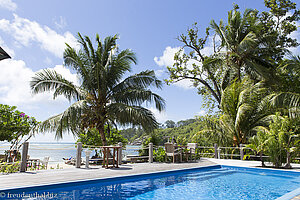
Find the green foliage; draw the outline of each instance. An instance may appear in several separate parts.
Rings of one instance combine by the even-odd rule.
[[[88,130],[86,131],[88,132],[79,134],[77,142],[82,142],[82,144],[87,145],[98,146],[102,146],[103,144],[101,138],[100,136],[99,138],[99,133],[97,129],[93,128]],[[105,129],[105,133],[108,145],[114,145],[120,142],[125,146],[128,142],[128,140],[121,135],[120,132],[115,129],[108,129],[108,127],[106,124]]]
[[[138,127],[139,128],[131,128],[120,130],[120,134],[129,141],[131,142],[135,140],[135,139],[140,137],[141,135],[145,133],[145,132],[142,128]]]
[[[218,24],[213,20],[211,22],[211,27],[206,29],[204,37],[200,37],[199,29],[196,22],[192,27],[188,29],[186,34],[181,34],[178,39],[182,43],[182,47],[174,57],[175,62],[173,66],[167,66],[170,76],[166,81],[168,84],[177,82],[184,79],[192,81],[198,90],[198,94],[202,95],[204,102],[203,106],[213,110],[220,104],[223,91],[229,85],[236,79],[240,81],[245,75],[256,81],[264,80],[274,84],[278,79],[275,74],[275,71],[290,47],[297,47],[298,43],[296,39],[291,38],[291,34],[297,30],[296,22],[300,20],[300,11],[296,9],[296,4],[288,0],[265,0],[265,5],[269,11],[259,12],[258,10],[246,9],[243,14],[239,11],[239,6],[234,3],[234,9],[228,12],[228,20],[225,22],[221,20]],[[210,44],[207,40],[211,34],[209,29],[213,30],[215,35],[212,37],[213,49],[212,55],[206,55],[201,51]],[[220,39],[220,41],[216,39],[216,34]]]
[[[153,103],[160,112],[165,108],[165,101],[158,95],[149,89],[151,87],[161,89],[163,84],[155,75],[154,71],[147,70],[124,78],[124,75],[131,71],[132,64],[136,64],[137,60],[134,52],[128,49],[120,51],[117,44],[118,35],[107,37],[102,41],[97,33],[96,38],[96,47],[94,48],[89,36],[83,36],[78,32],[78,42],[81,46],[81,50],[76,50],[68,45],[64,52],[64,61],[65,65],[76,71],[82,85],[78,86],[71,82],[55,71],[47,69],[36,73],[31,82],[31,88],[34,93],[39,93],[47,91],[54,91],[54,98],[60,95],[64,96],[71,101],[76,101],[69,108],[62,113],[42,122],[38,129],[41,131],[55,131],[57,139],[62,138],[62,133],[69,131],[76,135],[83,129],[96,128],[99,132],[103,144],[107,144],[105,133],[104,126],[110,124],[117,124],[123,126],[133,125],[142,127],[149,132],[159,126],[152,112],[141,105],[145,103]]]
[[[299,21],[300,17],[300,10],[296,9],[296,3],[289,0],[264,0],[266,8],[269,8],[269,12],[266,11],[261,13],[259,17],[260,24],[258,29],[256,33],[260,35],[265,39],[264,43],[267,49],[270,49],[268,56],[269,56],[276,61],[280,61],[284,56],[286,52],[286,48],[299,46],[299,44],[296,39],[291,37],[291,33],[295,32],[297,30],[297,26],[295,22]]]
[[[171,120],[167,120],[165,123],[166,128],[173,128],[177,125],[176,124],[175,122]]]
[[[149,155],[149,149],[148,151],[149,143],[154,143],[152,144],[156,146],[158,145],[162,142],[161,141],[160,137],[156,134],[151,134],[148,138],[143,141],[142,145],[142,149],[139,150],[139,154],[140,156],[144,156]]]
[[[38,123],[34,117],[30,117],[24,113],[17,110],[15,106],[12,106],[0,104],[0,141],[7,141],[12,143],[12,146],[17,145],[20,140],[24,137],[28,137],[30,138],[33,133],[33,128],[35,128]]]
[[[16,162],[11,164],[7,163],[0,163],[0,173],[6,174],[11,173],[19,172],[20,168],[20,162]]]
[[[165,162],[165,149],[162,147],[157,148],[159,149],[154,149],[153,155],[154,157],[154,162]]]
[[[283,117],[277,113],[270,124],[269,129],[260,130],[257,135],[252,137],[250,141],[251,143],[246,146],[253,150],[257,153],[264,154],[269,156],[269,161],[273,163],[273,165],[277,168],[281,167],[283,163],[286,163],[285,167],[290,168],[290,163],[293,157],[297,157],[297,152],[299,152],[300,146],[300,140],[299,121],[291,120],[287,116]]]
[[[284,163],[288,160],[287,159],[291,160],[291,157],[297,154],[293,154],[296,150],[297,148],[299,151],[299,144],[300,138],[299,140],[300,132],[298,126],[299,128],[299,121],[297,124],[293,121],[291,120],[287,117],[282,117],[277,113],[273,123],[270,124],[270,130],[268,134],[267,148],[267,152],[270,157],[270,161],[274,164],[275,167],[281,167],[283,163]],[[291,166],[288,166],[290,161],[286,163],[289,168]]]
[[[218,144],[218,146],[231,146],[233,143],[233,138],[227,133],[223,130],[220,124],[220,119],[219,115],[208,115],[203,117],[199,118],[199,120],[202,120],[202,126],[199,132],[195,133],[193,136],[191,141],[197,143],[201,146],[213,146],[214,144]]]

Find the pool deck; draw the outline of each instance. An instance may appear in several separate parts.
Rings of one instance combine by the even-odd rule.
[[[144,163],[126,164],[122,164],[119,168],[107,169],[103,168],[100,166],[90,166],[89,170],[82,166],[80,168],[56,169],[49,170],[31,171],[23,173],[17,173],[5,175],[0,175],[0,190],[23,187],[29,186],[46,185],[56,183],[61,183],[73,181],[93,179],[101,178],[116,177],[121,176],[138,174],[156,172],[161,171],[182,169],[189,168],[194,168],[204,166],[210,166],[216,164],[208,160],[202,160],[197,162],[191,163]]]
[[[30,172],[9,174],[7,175],[0,175],[0,190],[16,188],[30,186],[45,185],[57,183],[61,183],[73,181],[93,179],[113,177],[146,173],[150,173],[162,171],[183,169],[190,168],[194,168],[204,166],[209,166],[218,164],[221,165],[227,165],[245,167],[255,167],[260,166],[260,162],[252,161],[227,160],[221,159],[208,159],[204,158],[200,161],[191,163],[146,163],[124,164],[119,167],[121,168],[109,169],[105,169],[99,166],[91,166],[91,168],[85,170],[84,165],[80,168],[57,169],[36,171]],[[300,171],[300,165],[296,164],[292,166],[296,168],[288,171]]]

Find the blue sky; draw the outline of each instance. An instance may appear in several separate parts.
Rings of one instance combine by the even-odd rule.
[[[76,75],[67,68],[63,67],[62,55],[65,41],[76,48],[76,37],[77,31],[94,39],[97,32],[103,38],[110,35],[119,34],[120,38],[118,42],[121,49],[129,48],[136,52],[138,59],[138,64],[133,67],[133,73],[148,69],[154,69],[161,79],[167,78],[166,65],[172,65],[174,52],[181,44],[175,39],[196,21],[203,34],[211,19],[218,21],[222,19],[226,20],[227,13],[232,7],[233,2],[237,3],[242,9],[247,8],[265,9],[262,0],[241,0],[237,1],[225,0],[190,0],[186,1],[166,0],[161,1],[155,0],[148,1],[144,0],[112,0],[108,1],[96,0],[85,1],[65,0],[45,0],[41,1],[35,0],[18,1],[14,0],[0,0],[0,45],[14,58],[0,62],[0,103],[18,106],[18,110],[23,111],[27,114],[35,117],[39,120],[43,120],[55,114],[62,112],[69,104],[63,97],[56,100],[52,100],[51,94],[43,94],[32,96],[29,87],[29,82],[34,73],[45,68],[54,68],[71,80],[77,81]],[[158,92],[167,102],[166,112],[159,113],[150,106],[160,123],[170,119],[176,121],[192,118],[196,115],[203,115],[206,111],[201,108],[202,101],[201,96],[197,95],[196,90],[189,86],[187,81],[170,86],[164,86],[163,90]],[[38,135],[33,141],[53,141],[54,134]],[[64,141],[73,141],[72,136],[66,136]],[[205,50],[210,51],[209,47]]]

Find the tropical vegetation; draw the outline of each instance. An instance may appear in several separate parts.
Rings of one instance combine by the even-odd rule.
[[[174,134],[179,128],[169,121],[155,131],[163,141],[166,132],[174,137],[181,143],[196,141],[197,143],[209,146],[215,143],[222,146],[235,147],[246,144],[264,162],[263,157],[267,156],[275,167],[280,167],[285,163],[285,167],[289,168],[292,157],[300,157],[300,132],[298,128],[300,124],[299,118],[300,100],[300,69],[300,57],[292,54],[291,49],[299,47],[299,41],[291,35],[298,29],[297,24],[300,19],[300,11],[296,7],[296,3],[289,0],[265,0],[265,5],[268,11],[260,12],[258,10],[246,9],[241,13],[239,6],[235,4],[233,9],[229,11],[227,21],[216,22],[212,20],[209,27],[204,31],[206,36],[202,37],[196,22],[185,34],[181,34],[177,39],[182,43],[182,47],[174,56],[175,62],[173,66],[168,66],[169,78],[165,80],[168,85],[183,80],[190,80],[204,100],[203,106],[212,114],[197,119],[198,125],[191,131]],[[212,54],[205,54],[205,48],[212,48]]]
[[[17,106],[12,106],[1,104],[0,105],[0,141],[5,141],[11,143],[10,149],[19,149],[22,144],[22,142],[27,141],[34,135],[34,128],[40,123],[33,117],[31,117],[27,115],[23,112],[16,110]]]
[[[63,57],[65,66],[76,72],[79,78],[78,84],[70,81],[54,70],[46,69],[36,73],[30,84],[33,93],[53,92],[53,99],[64,95],[72,104],[63,112],[40,123],[9,106],[1,105],[0,130],[0,140],[7,140],[15,145],[19,138],[29,134],[33,127],[36,132],[54,131],[57,138],[62,138],[64,132],[70,132],[79,137],[79,141],[87,145],[102,145],[131,142],[140,139],[145,147],[151,142],[155,145],[161,145],[165,142],[172,141],[181,144],[195,142],[202,146],[225,146],[233,149],[244,145],[252,150],[251,155],[256,154],[265,166],[265,156],[276,167],[290,168],[292,160],[300,157],[300,87],[300,59],[299,52],[290,50],[299,48],[299,41],[292,35],[299,28],[300,12],[292,0],[264,0],[267,11],[248,9],[242,10],[235,3],[233,9],[229,11],[227,21],[211,21],[203,36],[196,22],[186,32],[178,37],[181,47],[174,57],[175,63],[167,68],[169,76],[164,82],[171,84],[184,80],[189,80],[204,99],[203,108],[207,110],[207,115],[177,122],[168,119],[163,125],[157,122],[152,112],[145,106],[151,103],[161,112],[165,107],[165,100],[152,90],[162,88],[163,82],[157,78],[154,72],[149,70],[130,75],[132,65],[138,63],[135,53],[128,49],[120,50],[117,43],[118,35],[107,37],[102,41],[97,33],[94,44],[88,36],[78,35],[79,51],[67,44]],[[157,161],[163,160],[164,150],[159,148],[154,151]],[[206,53],[207,48],[211,49],[211,53]],[[125,129],[117,130],[118,126]]]
[[[53,97],[64,96],[73,103],[67,110],[42,122],[39,126],[39,131],[56,131],[56,138],[63,138],[63,132],[69,131],[76,135],[80,134],[82,131],[86,132],[90,129],[95,128],[99,133],[103,145],[107,145],[107,140],[105,134],[105,126],[108,130],[118,125],[125,126],[131,125],[143,127],[144,130],[150,131],[159,126],[152,112],[143,106],[144,103],[153,103],[160,112],[165,108],[165,101],[158,95],[150,90],[150,87],[160,89],[162,86],[162,82],[156,78],[154,71],[147,70],[124,78],[125,74],[131,71],[131,65],[136,64],[137,60],[135,54],[130,49],[119,50],[117,43],[118,35],[110,36],[101,41],[98,33],[96,36],[96,48],[93,44],[88,36],[83,36],[78,32],[78,42],[82,47],[78,51],[67,44],[64,54],[64,64],[77,72],[80,80],[79,84],[74,83],[66,79],[54,70],[46,69],[40,72],[36,73],[31,82],[31,86],[32,90],[35,94],[47,91],[53,91]]]

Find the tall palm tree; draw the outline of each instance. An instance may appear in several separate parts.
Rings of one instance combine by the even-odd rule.
[[[219,53],[226,61],[228,66],[230,66],[236,73],[237,80],[241,80],[242,73],[245,73],[255,80],[263,80],[261,79],[270,80],[272,77],[272,71],[270,70],[272,66],[264,56],[263,57],[264,53],[267,49],[264,48],[263,41],[266,41],[257,36],[255,27],[258,27],[258,23],[255,11],[250,9],[246,9],[243,15],[236,9],[235,9],[228,12],[228,20],[226,25],[221,21],[218,25],[213,19],[211,22],[211,26],[215,32],[221,39],[221,45],[224,51]]]
[[[65,65],[76,71],[80,79],[80,85],[71,82],[53,70],[46,69],[40,72],[36,73],[31,82],[31,88],[34,93],[39,93],[47,91],[54,91],[53,97],[55,98],[60,95],[64,96],[70,101],[74,102],[71,106],[62,113],[58,115],[51,117],[40,124],[40,131],[56,131],[56,137],[61,138],[63,132],[70,131],[74,134],[85,128],[95,128],[99,131],[103,144],[107,145],[104,127],[111,124],[128,125],[138,125],[149,131],[157,127],[158,124],[152,112],[142,105],[146,103],[154,103],[156,108],[161,112],[165,106],[165,100],[150,90],[149,87],[162,88],[162,82],[156,78],[154,71],[143,71],[125,78],[122,77],[131,70],[131,65],[136,63],[136,58],[134,53],[129,49],[119,51],[117,47],[117,35],[108,37],[101,41],[98,34],[96,36],[96,47],[95,49],[89,37],[78,34],[78,41],[82,48],[78,51],[68,45],[64,53],[64,61]]]

